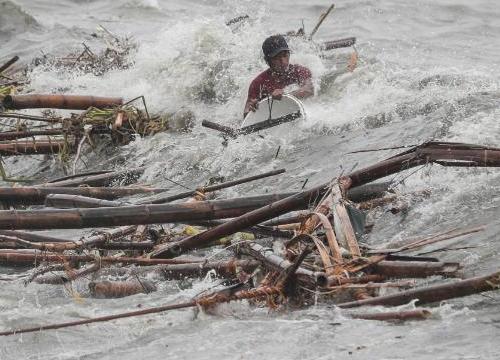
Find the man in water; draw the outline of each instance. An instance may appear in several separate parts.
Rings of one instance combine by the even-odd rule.
[[[314,95],[314,89],[311,78],[311,71],[307,68],[303,66],[289,63],[290,55],[290,50],[284,37],[280,35],[269,36],[263,43],[262,48],[264,54],[264,58],[269,68],[257,76],[252,82],[249,88],[248,95],[244,110],[244,118],[249,111],[256,111],[259,101],[266,97],[271,96],[273,99],[280,100],[284,93],[284,88],[295,83],[300,87],[296,90],[289,93],[298,98],[306,98]]]

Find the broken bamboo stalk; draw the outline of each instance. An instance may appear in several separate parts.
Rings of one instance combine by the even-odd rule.
[[[190,191],[179,194],[163,197],[154,199],[149,203],[156,204],[170,202],[176,200],[190,197],[196,195],[198,192],[205,193],[217,191],[222,189],[249,182],[264,178],[281,174],[285,172],[285,169],[279,169],[260,174],[235,180],[225,182],[218,184],[200,187],[195,190]]]
[[[66,109],[75,110],[85,110],[91,107],[100,108],[98,109],[118,107],[124,103],[122,98],[97,97],[91,96],[69,95],[43,95],[33,94],[31,95],[7,95],[3,100],[3,104],[6,109],[21,109],[44,108]]]
[[[281,199],[280,195],[265,195],[224,200],[206,201],[176,204],[140,205],[111,208],[65,209],[19,210],[8,210],[0,211],[0,229],[10,230],[25,229],[61,229],[82,228],[148,224],[220,219],[236,217]],[[306,196],[302,196],[299,202],[292,203],[296,207],[306,206],[310,199]]]
[[[500,166],[500,148],[496,148],[477,145],[445,142],[428,142],[380,162],[349,174],[348,176],[352,181],[351,187],[359,186],[409,168],[434,162],[439,163],[444,166],[453,166],[455,162],[446,160],[453,160],[458,162],[462,166],[465,161],[469,166],[486,167],[496,167]]]
[[[342,308],[349,308],[370,305],[374,305],[397,306],[409,303],[410,301],[415,300],[418,305],[437,302],[454,298],[466,296],[488,291],[496,290],[500,288],[500,272],[496,272],[488,275],[461,280],[454,282],[405,291],[390,295],[375,297],[371,299],[343,303],[336,305]]]
[[[63,180],[57,181],[51,181],[53,182],[38,185],[37,187],[50,187],[54,186],[59,187],[76,187],[84,185],[97,187],[108,186],[115,181],[119,181],[123,183],[122,185],[126,185],[135,182],[142,174],[145,170],[145,166],[113,172],[108,172],[101,174],[91,175]]]
[[[125,202],[119,201],[112,201],[103,199],[99,199],[90,197],[77,195],[59,194],[48,194],[45,199],[44,205],[47,207],[59,208],[63,209],[72,208],[88,208],[111,207],[115,207],[132,205],[133,204]]]
[[[255,258],[263,263],[267,267],[274,271],[278,271],[283,273],[286,272],[289,267],[293,266],[293,263],[273,253],[272,249],[266,248],[256,243],[248,242],[242,242],[240,245],[240,251]],[[299,280],[304,282],[310,285],[322,287],[326,286],[328,282],[326,274],[322,272],[314,272],[301,267],[299,267],[295,270],[295,274]]]
[[[19,60],[19,55],[18,57],[17,55],[13,57],[1,66],[0,67],[0,74],[6,70],[16,62]]]

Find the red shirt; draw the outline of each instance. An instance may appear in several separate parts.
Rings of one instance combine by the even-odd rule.
[[[247,101],[250,99],[258,99],[259,101],[268,96],[270,96],[273,91],[277,89],[282,89],[289,85],[296,84],[302,86],[306,80],[311,78],[312,75],[309,69],[300,65],[290,64],[285,74],[276,75],[268,69],[257,76],[252,82],[249,88]]]

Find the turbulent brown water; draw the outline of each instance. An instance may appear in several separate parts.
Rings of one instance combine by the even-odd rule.
[[[26,63],[43,53],[67,54],[83,41],[92,48],[103,45],[90,35],[99,23],[116,34],[132,36],[139,46],[130,56],[133,67],[98,76],[37,67],[31,75],[31,90],[41,93],[61,92],[133,98],[145,94],[151,112],[169,112],[184,108],[195,112],[198,122],[191,134],[166,133],[138,140],[114,152],[86,157],[90,169],[147,165],[141,182],[179,190],[168,179],[193,187],[216,175],[234,178],[283,167],[287,169],[286,175],[231,189],[220,194],[224,197],[299,189],[307,178],[310,186],[394,154],[398,150],[348,154],[356,150],[415,144],[433,139],[499,146],[500,122],[500,11],[495,1],[341,1],[314,37],[317,42],[355,35],[361,63],[353,73],[345,72],[346,51],[321,53],[311,44],[292,41],[292,61],[312,68],[317,96],[304,102],[309,118],[280,136],[248,136],[223,147],[217,134],[200,126],[202,118],[234,126],[239,122],[249,80],[264,67],[259,45],[267,35],[299,28],[303,19],[307,31],[311,31],[319,14],[330,4],[323,1],[146,1],[35,1],[0,1],[0,63],[18,53]],[[299,311],[276,313],[250,307],[246,303],[223,305],[217,315],[195,315],[191,309],[80,327],[0,338],[0,359],[116,359],[157,358],[382,359],[500,359],[500,292],[491,292],[434,305],[431,320],[399,324],[347,319],[333,306],[319,305]],[[467,277],[499,270],[500,172],[496,169],[457,169],[432,166],[391,177],[401,192],[431,189],[431,197],[413,204],[405,214],[374,213],[374,231],[365,241],[379,245],[400,239],[460,227],[487,225],[484,232],[451,241],[446,245],[468,249],[438,253],[442,260],[463,262]],[[189,285],[172,282],[161,283],[159,292],[112,300],[73,297],[68,289],[34,284],[24,287],[16,269],[0,268],[2,278],[14,281],[1,281],[0,330],[99,316],[188,299],[213,284],[210,278]],[[10,174],[43,177],[57,175],[55,162],[42,158],[6,160]],[[250,21],[229,28],[224,22],[242,14],[250,14]],[[86,296],[87,279],[73,283],[73,289]],[[67,232],[67,236],[78,236],[79,232]]]

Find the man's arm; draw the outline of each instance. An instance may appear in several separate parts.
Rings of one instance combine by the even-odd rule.
[[[292,95],[298,98],[305,98],[310,97],[314,95],[314,87],[312,83],[312,80],[313,79],[309,78],[304,80],[303,84],[301,84],[300,88],[296,90],[291,92],[291,96]]]
[[[253,111],[255,112],[258,107],[258,101],[259,91],[257,79],[254,79],[250,85],[249,88],[248,93],[247,100],[245,104],[243,116],[245,118],[248,113],[248,112]]]

